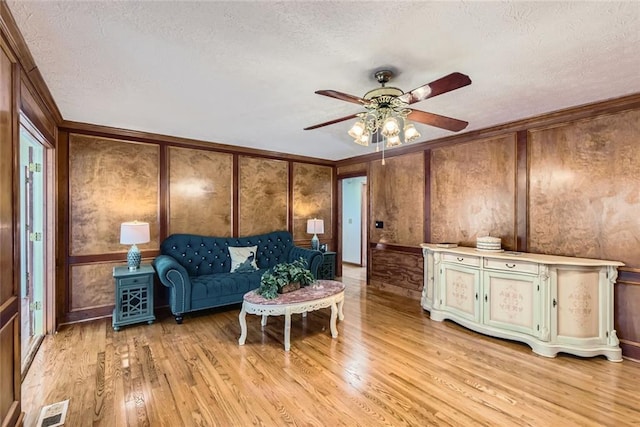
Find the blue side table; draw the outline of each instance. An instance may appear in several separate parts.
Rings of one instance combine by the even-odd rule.
[[[155,271],[151,265],[143,264],[140,268],[134,271],[130,271],[127,266],[122,266],[114,267],[113,272],[113,276],[115,280],[115,307],[113,312],[112,323],[114,330],[118,331],[121,326],[143,322],[150,324],[154,322],[155,316],[153,310],[154,305],[153,300],[153,288]]]
[[[335,277],[336,252],[326,251],[323,254],[323,262],[319,268],[318,273],[318,279],[333,280]]]

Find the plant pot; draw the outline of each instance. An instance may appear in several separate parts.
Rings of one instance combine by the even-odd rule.
[[[290,292],[297,290],[301,287],[299,282],[294,282],[286,285],[278,289],[278,293],[282,294]]]

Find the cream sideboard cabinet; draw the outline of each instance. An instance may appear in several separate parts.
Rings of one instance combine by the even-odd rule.
[[[555,357],[559,351],[585,357],[604,355],[611,361],[622,361],[621,351],[613,322],[613,290],[620,262],[517,252],[482,252],[469,247],[441,248],[434,244],[422,244],[424,260],[424,284],[421,302],[423,308],[429,311],[432,320],[439,321],[450,319],[470,329],[492,336],[520,341],[529,345],[535,353],[548,357]]]

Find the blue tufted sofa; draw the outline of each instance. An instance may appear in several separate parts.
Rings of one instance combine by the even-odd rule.
[[[184,313],[241,302],[245,293],[259,287],[261,276],[268,269],[279,263],[292,261],[301,257],[307,260],[310,269],[316,279],[323,257],[321,252],[294,246],[291,233],[285,231],[277,231],[266,234],[236,238],[226,237],[213,237],[185,234],[175,234],[165,238],[160,247],[160,255],[154,259],[153,264],[162,284],[170,289],[170,308],[178,323],[182,323]],[[259,269],[250,273],[230,272],[231,260],[228,247],[257,246],[256,261]]]

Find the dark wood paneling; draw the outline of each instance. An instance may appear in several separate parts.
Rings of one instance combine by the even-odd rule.
[[[57,126],[54,119],[41,103],[33,92],[35,91],[28,80],[22,79],[21,82],[21,108],[24,113],[43,135],[48,142],[56,142],[57,132]]]
[[[0,391],[0,425],[12,426],[16,424],[21,415],[20,394],[21,367],[20,330],[20,311],[19,272],[20,264],[19,227],[18,223],[19,211],[18,162],[19,158],[18,131],[18,102],[20,89],[19,82],[19,69],[7,52],[3,31],[0,35]],[[7,6],[2,3],[2,11]]]
[[[68,297],[70,293],[69,270],[69,264],[67,259],[69,252],[70,233],[69,229],[70,225],[69,181],[69,134],[65,131],[58,132],[58,139],[56,151],[57,179],[56,185],[57,215],[58,220],[56,226],[57,239],[58,245],[56,249],[56,288],[55,294],[56,305],[55,310],[56,324],[60,324],[69,310]]]
[[[516,135],[516,185],[515,189],[516,193],[516,211],[515,215],[516,219],[516,237],[515,250],[525,252],[527,252],[528,209],[528,133],[525,131],[519,131]]]
[[[292,191],[293,199],[293,222],[292,227],[294,240],[302,240],[311,239],[312,235],[307,234],[307,219],[317,218],[324,220],[324,233],[318,236],[321,242],[333,239],[333,188],[333,168],[324,166],[307,164],[295,162],[292,166],[293,174],[293,187]]]
[[[347,165],[340,167],[336,168],[337,174],[340,178],[345,178],[356,177],[366,175],[368,168],[368,163],[359,163]]]
[[[620,270],[614,291],[614,327],[621,342],[621,346],[623,350],[623,355],[640,361],[640,272]]]
[[[413,247],[407,250],[397,246],[390,248],[381,249],[379,245],[372,245],[370,250],[371,258],[370,257],[371,264],[369,282],[370,286],[394,293],[404,295],[416,299],[420,298],[423,285],[423,275],[424,273],[422,253],[418,247],[418,254]]]
[[[423,242],[431,242],[431,189],[430,185],[431,181],[431,160],[432,154],[430,149],[424,150],[424,202],[423,213],[424,219]]]
[[[621,261],[629,267],[640,268],[640,228],[638,220],[640,208],[640,147],[637,140],[640,133],[640,110],[634,110],[536,131],[530,133],[529,168],[529,251],[535,252]]]
[[[449,147],[433,149],[431,159],[431,242],[456,242],[466,246],[476,246],[476,237],[489,235],[502,238],[503,248],[515,249],[516,233],[515,203],[516,167],[516,142],[514,133],[502,137]]]
[[[384,166],[380,160],[371,163],[368,183],[371,189],[371,211],[369,235],[370,233],[370,241],[375,242],[409,245],[416,245],[423,242],[424,234],[424,217],[423,213],[424,203],[424,153],[414,153],[407,155],[387,159]],[[375,228],[375,221],[383,221],[384,228]]]
[[[169,234],[184,233],[217,236],[231,236],[232,232],[233,172],[233,155],[226,153],[221,153],[176,147],[170,147],[169,152]]]
[[[239,156],[239,178],[238,183],[239,201],[238,205],[239,217],[239,235],[244,236],[266,233],[276,230],[288,230],[289,194],[289,165],[287,161]]]

